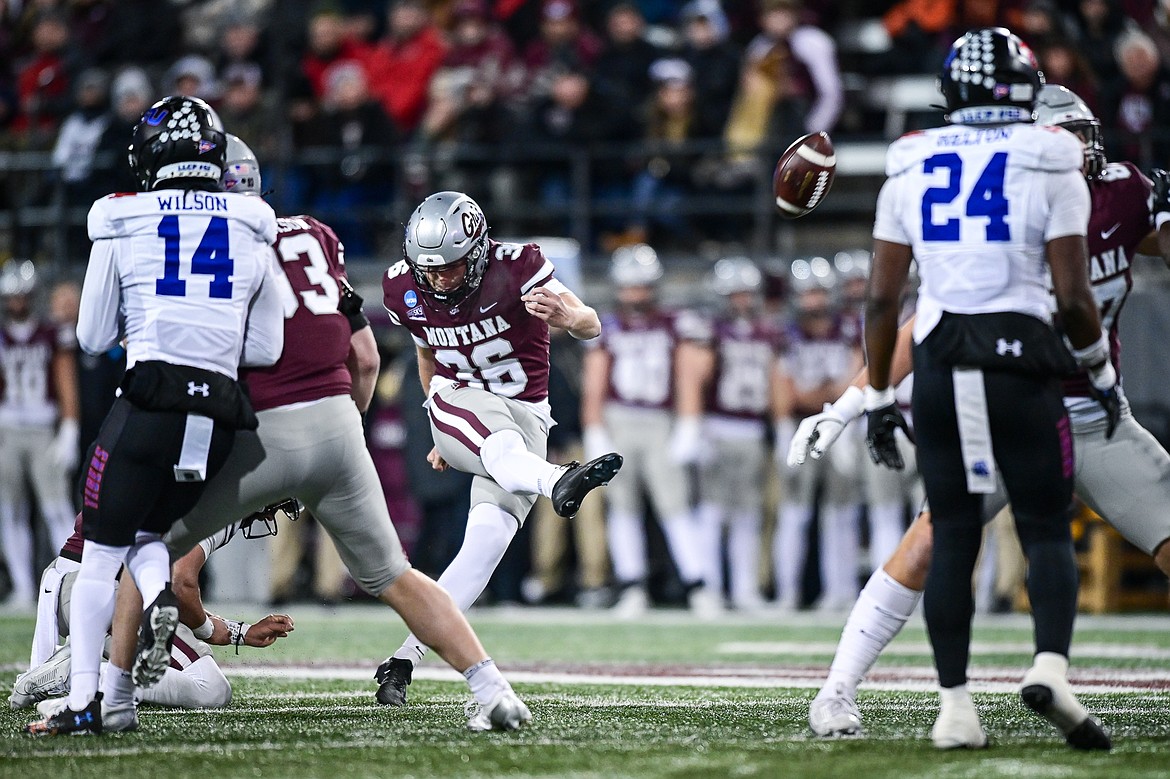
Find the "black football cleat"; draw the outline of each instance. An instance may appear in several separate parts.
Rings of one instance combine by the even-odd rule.
[[[131,670],[131,676],[136,686],[149,687],[157,683],[162,677],[171,660],[171,651],[175,632],[179,623],[179,614],[177,600],[168,583],[153,602],[144,611],[140,628],[136,655]]]
[[[406,687],[411,684],[413,664],[408,660],[391,657],[381,664],[376,671],[375,678],[379,685],[376,695],[376,699],[379,704],[389,706],[405,706],[407,695]]]
[[[85,708],[79,711],[72,710],[67,705],[58,713],[28,724],[24,728],[25,732],[35,736],[79,735],[100,735],[103,731],[102,724],[101,705],[102,693],[99,692]]]
[[[575,461],[569,464],[552,489],[551,499],[555,512],[562,517],[570,518],[576,515],[585,496],[595,488],[608,484],[621,468],[624,460],[619,453],[607,453],[582,465]]]

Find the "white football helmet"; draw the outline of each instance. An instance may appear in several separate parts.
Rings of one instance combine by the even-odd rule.
[[[416,209],[405,227],[403,247],[406,262],[410,268],[416,284],[425,297],[444,305],[453,306],[473,292],[482,281],[488,259],[488,225],[480,206],[466,194],[453,191],[443,191],[428,196]],[[426,272],[446,270],[461,263],[466,263],[466,271],[462,283],[453,290],[436,290],[427,279]]]
[[[741,292],[759,292],[762,286],[762,275],[758,267],[747,257],[738,256],[721,259],[714,266],[711,279],[712,289],[722,297]]]
[[[1084,174],[1091,179],[1099,177],[1104,170],[1107,160],[1101,138],[1101,124],[1086,103],[1072,91],[1063,86],[1047,84],[1041,87],[1035,106],[1035,121],[1037,125],[1059,126],[1069,130],[1081,138],[1084,144]]]
[[[262,191],[262,182],[260,166],[255,155],[247,144],[234,134],[228,133],[226,159],[221,182],[225,191],[259,196]]]
[[[611,260],[610,277],[616,287],[654,286],[663,277],[663,268],[655,250],[647,244],[633,244],[633,245],[621,247],[614,251]]]

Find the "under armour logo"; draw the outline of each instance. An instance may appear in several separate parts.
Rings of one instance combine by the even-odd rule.
[[[194,397],[197,393],[205,397],[209,397],[210,391],[209,384],[205,383],[201,384],[197,384],[193,381],[188,381],[187,395]]]
[[[990,470],[986,461],[982,460],[977,460],[972,466],[971,470],[976,476],[985,477],[990,476]]]
[[[1010,342],[1003,338],[998,338],[996,345],[996,350],[998,355],[1005,356],[1010,353],[1014,357],[1018,358],[1022,356],[1022,343],[1019,339],[1010,341]]]

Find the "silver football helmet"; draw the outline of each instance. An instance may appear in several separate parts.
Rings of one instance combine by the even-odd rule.
[[[455,305],[474,291],[482,281],[488,259],[488,228],[485,217],[479,205],[466,194],[453,191],[444,191],[430,195],[417,207],[405,227],[403,247],[406,262],[410,268],[416,284],[424,296],[445,305]],[[461,263],[466,263],[466,271],[462,282],[453,289],[435,290],[425,273],[449,269]]]
[[[653,286],[663,277],[663,268],[655,250],[647,244],[634,244],[621,247],[614,251],[611,260],[610,278],[617,287]]]
[[[225,191],[259,196],[262,192],[262,180],[260,167],[257,158],[248,145],[234,134],[228,133],[226,159],[221,182]]]
[[[762,275],[758,267],[749,258],[740,256],[724,258],[718,261],[713,267],[711,282],[713,290],[719,295],[724,296],[742,292],[759,292],[762,286]]]
[[[31,294],[34,290],[36,285],[36,272],[34,264],[31,260],[22,260],[12,259],[5,262],[0,272],[0,296],[6,297]]]
[[[1045,84],[1040,90],[1035,106],[1035,121],[1037,125],[1059,126],[1069,130],[1081,138],[1084,144],[1084,174],[1091,179],[1099,177],[1103,171],[1107,161],[1101,137],[1101,123],[1086,103],[1072,91],[1063,86]]]

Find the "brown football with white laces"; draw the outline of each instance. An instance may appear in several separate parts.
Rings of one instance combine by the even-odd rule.
[[[822,131],[808,134],[794,141],[779,158],[773,175],[773,187],[776,207],[780,214],[787,218],[798,218],[812,211],[823,201],[829,190],[835,176],[836,162],[833,144],[828,134]]]

